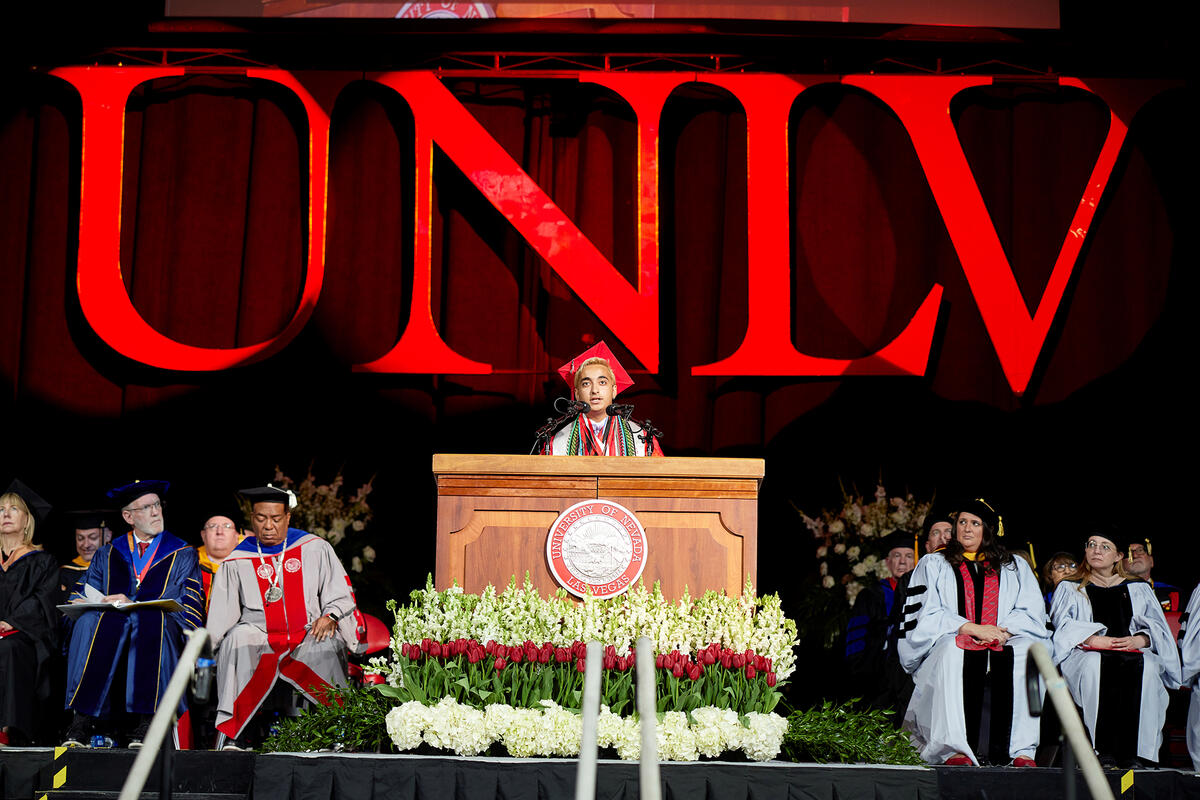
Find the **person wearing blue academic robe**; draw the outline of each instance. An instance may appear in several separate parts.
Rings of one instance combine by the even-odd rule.
[[[71,601],[100,597],[137,602],[172,599],[182,605],[181,611],[167,612],[154,608],[131,610],[88,610],[79,616],[73,629],[68,657],[66,706],[77,713],[67,742],[80,743],[90,718],[105,717],[117,709],[143,716],[143,728],[154,713],[177,664],[186,632],[204,625],[204,599],[196,550],[161,527],[161,503],[155,494],[142,494],[139,507],[122,512],[128,515],[157,515],[153,524],[134,518],[134,530],[99,549],[72,595]],[[144,730],[135,732],[131,745],[137,746]],[[117,676],[123,676],[123,687],[113,685]],[[124,697],[122,704],[114,709],[113,699]],[[145,533],[153,534],[147,542]]]

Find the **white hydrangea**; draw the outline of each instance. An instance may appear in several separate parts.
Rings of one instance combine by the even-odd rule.
[[[750,760],[765,761],[774,758],[780,751],[783,738],[788,726],[787,719],[777,714],[752,712],[746,715],[746,725],[741,738],[741,748]]]
[[[390,710],[385,718],[385,727],[394,745],[401,751],[416,749],[421,744],[424,729],[430,718],[430,708],[417,701],[409,701]]]

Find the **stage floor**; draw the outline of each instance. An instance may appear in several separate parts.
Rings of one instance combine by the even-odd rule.
[[[570,800],[574,794],[574,761],[559,759],[471,758],[405,755],[333,754],[277,754],[176,752],[172,793],[177,800],[471,800],[499,798],[506,800]],[[662,763],[664,800],[794,800],[798,798],[891,800],[978,799],[1016,798],[1032,800],[1063,797],[1063,772],[1059,769],[967,768],[726,762]],[[136,753],[126,750],[58,750],[46,748],[12,748],[0,751],[0,781],[6,799],[23,800],[58,800],[115,799]],[[1175,770],[1138,770],[1132,774],[1132,785],[1122,794],[1122,772],[1107,773],[1118,798],[1200,798],[1200,776]],[[603,760],[598,769],[597,797],[612,800],[638,798],[638,764]],[[160,784],[155,772],[145,790],[156,795]],[[1077,792],[1080,799],[1090,796],[1080,779]]]

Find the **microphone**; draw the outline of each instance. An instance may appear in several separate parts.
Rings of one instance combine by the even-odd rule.
[[[631,404],[614,404],[609,405],[606,409],[607,416],[619,416],[627,420],[627,422],[635,407]]]
[[[570,400],[560,397],[555,400],[554,405],[555,410],[564,415],[568,416],[584,412],[588,408],[588,404],[579,400]],[[560,411],[560,405],[565,403],[565,408]]]

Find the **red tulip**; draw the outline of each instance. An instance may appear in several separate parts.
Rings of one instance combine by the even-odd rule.
[[[494,666],[497,672],[501,671],[508,665],[504,658],[496,658],[494,662]]]
[[[665,657],[662,653],[655,655],[655,669],[661,669],[665,667]]]
[[[676,663],[672,668],[672,675],[677,678],[682,678],[686,674],[684,668],[682,664]]]
[[[698,664],[690,668],[688,672],[688,677],[694,681],[699,680],[703,673],[703,667]]]
[[[576,668],[579,673],[585,673],[586,669],[586,659],[581,658],[576,661]]]
[[[508,654],[511,661],[515,664],[520,663],[523,657],[523,652],[521,648],[517,647],[511,647]]]
[[[773,672],[767,672],[766,676],[766,680],[767,686],[772,688],[776,686],[777,680],[776,674],[772,671]]]
[[[745,668],[746,679],[752,680],[755,678],[757,673],[754,666],[752,664],[748,664]]]

